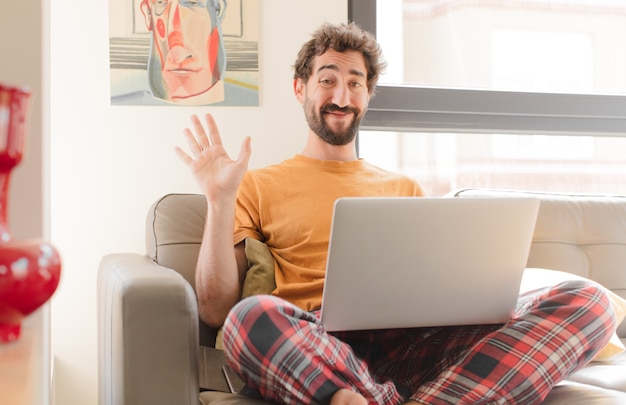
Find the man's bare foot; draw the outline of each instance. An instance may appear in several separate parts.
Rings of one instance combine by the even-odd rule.
[[[367,405],[367,400],[360,394],[348,389],[340,389],[331,397],[330,405]]]

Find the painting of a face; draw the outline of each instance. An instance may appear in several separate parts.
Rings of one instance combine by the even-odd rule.
[[[217,82],[223,80],[226,64],[226,60],[220,24],[220,19],[224,11],[219,9],[218,2],[214,0],[143,0],[141,7],[148,28],[152,33],[151,52],[148,69],[150,86],[154,96],[175,103],[185,103],[186,100],[206,94]]]

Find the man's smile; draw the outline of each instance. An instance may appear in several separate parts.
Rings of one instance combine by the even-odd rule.
[[[353,112],[351,111],[347,112],[335,111],[327,111],[322,113],[330,117],[332,117],[338,119],[342,119],[353,115]]]

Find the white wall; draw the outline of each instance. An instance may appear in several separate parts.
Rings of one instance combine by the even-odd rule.
[[[288,158],[302,149],[306,135],[306,126],[301,110],[292,93],[292,65],[299,48],[313,30],[325,21],[338,22],[347,20],[347,2],[334,0],[313,1],[273,0],[258,1],[260,32],[260,107],[113,107],[109,106],[108,57],[108,2],[94,2],[78,7],[75,1],[55,0],[51,5],[51,179],[52,241],[63,257],[63,275],[60,287],[52,301],[52,350],[54,358],[54,396],[56,405],[97,404],[97,368],[96,281],[98,262],[103,255],[114,252],[144,252],[144,220],[149,205],[163,194],[171,192],[198,192],[184,165],[173,154],[173,145],[182,144],[182,128],[188,125],[189,114],[211,111],[217,119],[227,151],[236,156],[243,136],[252,135],[253,154],[250,167],[259,167]]]

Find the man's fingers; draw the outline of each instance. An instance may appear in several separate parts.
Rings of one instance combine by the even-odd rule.
[[[222,145],[222,141],[215,121],[211,113],[205,115],[206,124],[210,134],[208,137],[202,123],[197,115],[192,115],[191,118],[195,133],[188,128],[183,129],[183,133],[190,149],[191,155],[183,151],[180,147],[176,146],[175,152],[183,162],[189,165],[205,151],[215,145]],[[251,141],[250,137],[246,137],[242,143],[240,152],[238,158],[238,163],[247,166],[251,153]]]
[[[198,140],[188,128],[185,128],[183,132],[186,140],[189,146],[191,151],[194,155],[195,156],[197,156],[202,152],[203,148],[198,142]],[[207,149],[210,146],[206,146]]]
[[[222,142],[217,125],[213,117],[210,113],[205,114],[205,119],[209,132],[209,141],[211,145],[222,145]]]
[[[243,163],[247,166],[249,159],[251,155],[251,138],[248,136],[243,140],[238,158],[238,162]]]
[[[193,162],[193,159],[179,147],[177,146],[176,146],[174,152],[175,150],[176,155],[188,166]]]
[[[205,130],[203,125],[198,116],[194,114],[190,117],[196,134],[195,139],[199,144],[201,148],[208,148],[211,146],[210,131],[208,137]]]

